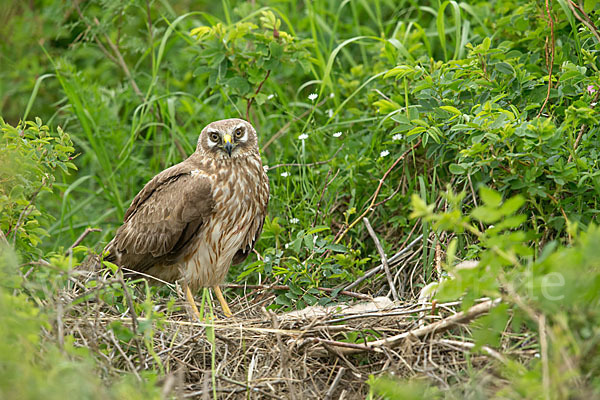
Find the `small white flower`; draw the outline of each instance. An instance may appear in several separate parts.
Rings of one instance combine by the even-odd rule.
[[[289,243],[287,243],[284,245],[285,249],[288,249],[289,247]]]
[[[381,151],[380,156],[381,157],[385,157],[389,155],[391,153],[387,150],[383,150],[385,151]]]
[[[263,170],[266,172],[268,172],[269,168],[269,166],[267,165],[263,165]]]
[[[299,135],[298,139],[301,140],[305,140],[309,137],[308,136],[307,134],[303,134]]]
[[[274,98],[274,94],[271,94],[267,96],[267,100],[270,100]]]
[[[333,133],[333,137],[338,138],[342,135],[342,134],[341,130],[340,132],[337,132]]]
[[[288,221],[292,224],[296,224],[299,223],[299,219],[297,218],[292,218]]]
[[[308,97],[308,99],[312,102],[313,102],[317,99],[318,95],[317,93],[311,93]]]
[[[332,98],[336,97],[334,96],[336,95],[332,92],[333,93],[330,93],[329,97]]]
[[[290,176],[289,172],[282,172],[280,175],[283,177],[287,177]]]
[[[316,244],[318,237],[318,235],[315,235],[313,238],[313,245]]]
[[[331,109],[327,109],[326,112],[328,116],[328,118],[332,118],[333,116],[333,110]]]
[[[402,138],[402,134],[398,133],[399,134],[396,134],[391,138],[395,141],[400,141]]]

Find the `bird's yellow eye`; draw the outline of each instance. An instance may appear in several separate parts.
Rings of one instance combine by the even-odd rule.
[[[234,135],[236,139],[239,139],[243,137],[244,132],[242,128],[239,128],[235,130]]]
[[[219,141],[219,135],[215,132],[214,132],[210,134],[210,140],[216,143]]]

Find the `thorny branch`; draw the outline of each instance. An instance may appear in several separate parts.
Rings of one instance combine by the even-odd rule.
[[[16,224],[13,228],[8,230],[7,234],[10,234],[12,231],[13,238],[12,236],[13,245],[16,240],[16,236],[24,218],[26,218],[33,211],[32,207],[37,196],[40,192],[45,185],[46,187],[46,177],[43,177],[41,184],[37,190],[33,193],[27,205],[20,214]]]
[[[598,30],[586,12],[582,9],[580,5],[571,0],[567,0],[567,4],[572,11],[574,16],[580,21],[589,29],[600,43],[600,34]],[[579,13],[576,11],[578,9]]]
[[[96,35],[93,35],[95,41],[101,50],[107,57],[121,68],[129,80],[135,93],[143,100],[144,96],[135,81],[116,44],[115,44],[105,32],[104,37],[109,46],[114,54],[111,54],[102,43]],[[79,6],[79,2],[75,1],[75,7],[78,14],[82,21],[87,24],[86,20]],[[94,18],[94,22],[96,26],[100,26],[100,23],[97,18]],[[92,29],[88,24],[88,30]]]
[[[573,151],[569,156],[567,162],[568,163],[569,163],[573,160],[573,156],[579,145],[583,135],[587,128],[587,124],[582,124],[577,137],[573,146]],[[591,103],[590,106],[591,109],[594,109],[600,97],[600,89],[597,89],[594,98]]]
[[[553,68],[555,53],[555,44],[554,25],[554,21],[551,14],[551,7],[549,3],[550,0],[545,0],[546,10],[547,16],[549,21],[551,34],[551,39],[548,45],[548,39],[546,39],[546,55],[550,54],[550,59],[546,58],[546,62],[548,67],[548,83],[547,94],[543,104],[538,114],[538,118],[541,115],[545,107],[549,100],[551,88],[552,88],[552,78]]]
[[[246,120],[250,122],[250,113],[251,107],[255,99],[256,95],[258,95],[267,79],[268,79],[271,73],[271,70],[267,70],[267,72],[264,79],[261,81],[254,94],[251,98],[247,100],[246,115]]]
[[[384,174],[380,180],[378,185],[372,197],[371,203],[366,207],[365,211],[352,222],[336,239],[335,243],[338,244],[347,233],[360,221],[371,212],[374,210],[373,206],[375,204],[380,191],[384,183],[388,176],[401,160],[402,160],[410,153],[418,147],[422,143],[422,139],[419,139],[413,146],[406,150],[403,154],[399,156],[396,160]]]

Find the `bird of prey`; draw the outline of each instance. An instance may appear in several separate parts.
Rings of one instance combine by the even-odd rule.
[[[231,263],[236,264],[245,260],[261,233],[269,197],[269,183],[260,158],[256,131],[250,123],[240,119],[228,119],[210,123],[201,132],[198,139],[196,151],[184,161],[163,171],[150,180],[136,196],[125,214],[123,223],[105,249],[105,259],[123,267],[170,282],[180,281],[194,313],[200,316],[191,293],[203,287],[212,287],[226,316],[232,315],[219,287],[225,278]]]

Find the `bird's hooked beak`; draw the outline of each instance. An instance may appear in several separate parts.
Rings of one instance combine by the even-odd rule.
[[[224,147],[230,157],[231,157],[231,154],[234,147],[234,145],[232,141],[232,136],[228,134],[223,135],[223,139]]]

